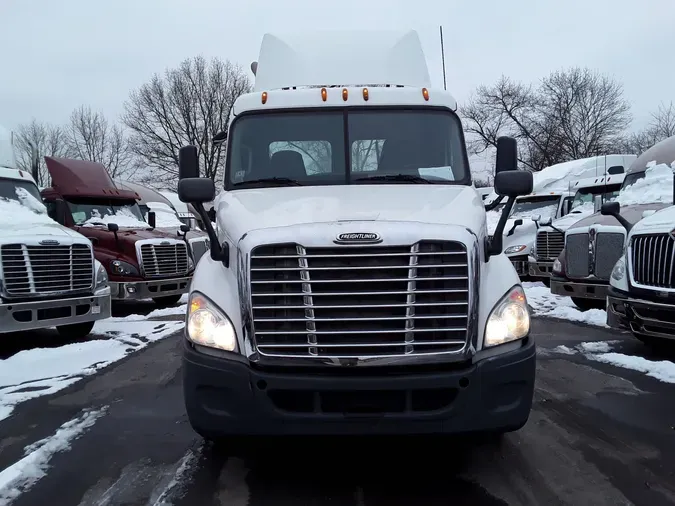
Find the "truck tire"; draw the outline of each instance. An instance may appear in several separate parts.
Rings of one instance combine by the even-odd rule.
[[[95,322],[94,321],[88,322],[67,325],[57,326],[56,329],[60,336],[74,341],[79,340],[84,338],[90,334],[94,326]]]
[[[167,308],[165,307],[173,306],[179,302],[181,295],[174,295],[170,296],[153,298],[153,302],[158,306],[162,308]]]
[[[605,301],[594,299],[588,299],[575,297],[571,297],[573,302],[581,311],[586,311],[592,309],[605,309],[606,305]]]

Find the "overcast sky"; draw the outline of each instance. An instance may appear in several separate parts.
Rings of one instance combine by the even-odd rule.
[[[461,103],[477,85],[493,83],[502,73],[523,81],[535,81],[558,68],[575,65],[588,66],[622,80],[638,127],[661,102],[675,100],[675,31],[675,0],[510,0],[454,1],[444,0],[237,0],[0,0],[0,123],[11,129],[33,117],[54,123],[65,122],[73,108],[86,103],[112,117],[119,115],[129,90],[139,86],[153,74],[194,55],[219,56],[247,66],[256,58],[263,33],[308,28],[373,28],[417,29],[421,37],[434,83],[443,85],[437,25],[444,25],[448,87]]]

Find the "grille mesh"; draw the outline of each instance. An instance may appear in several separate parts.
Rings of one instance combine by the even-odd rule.
[[[188,270],[188,256],[186,244],[183,242],[165,245],[149,243],[151,244],[141,244],[141,262],[146,276],[155,277],[187,274]]]
[[[652,235],[637,235],[632,238],[631,259],[633,277],[636,283],[647,286],[670,289],[675,289],[675,241],[670,234],[654,234]]]
[[[462,243],[445,241],[423,241],[409,246],[390,246],[305,248],[295,243],[263,246],[254,249],[251,258],[251,291],[254,333],[258,349],[262,355],[310,357],[315,356],[358,357],[460,352],[467,340],[469,287],[467,250]]]
[[[536,250],[537,258],[543,260],[556,260],[564,248],[564,233],[556,231],[538,231],[536,238]]]

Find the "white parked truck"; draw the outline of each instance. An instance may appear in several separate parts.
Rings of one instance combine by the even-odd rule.
[[[94,258],[91,243],[87,238],[60,225],[49,218],[34,179],[26,172],[15,169],[10,142],[0,138],[0,163],[6,166],[0,167],[0,333],[55,327],[66,338],[79,339],[90,333],[96,321],[110,316],[111,304],[108,280],[105,270]]]
[[[535,221],[542,219],[545,223],[565,217],[570,211],[580,180],[624,173],[626,168],[636,159],[635,155],[612,154],[592,157],[556,164],[545,168],[534,174],[534,185],[532,194],[518,198],[505,228],[504,247],[505,254],[509,257],[519,275],[525,278],[529,273],[529,258],[532,254],[538,227]],[[492,234],[499,215],[488,211],[488,223],[489,233]],[[499,200],[492,197],[486,207],[489,211]]]
[[[569,213],[563,217],[554,221],[548,220],[537,220],[538,227],[534,244],[531,254],[528,259],[530,277],[534,280],[541,280],[548,284],[552,271],[553,264],[563,250],[564,245],[565,231],[579,221],[599,211],[602,204],[612,200],[618,196],[625,177],[625,173],[613,175],[592,177],[579,180],[572,185],[572,189],[576,190]]]
[[[214,181],[199,177],[197,147],[185,146],[179,152],[179,196],[197,208],[211,238],[211,252],[200,261],[191,284],[184,346],[183,379],[185,403],[191,427],[207,439],[256,434],[346,434],[504,432],[516,430],[526,423],[531,407],[535,374],[535,345],[530,333],[530,317],[523,288],[501,247],[502,229],[516,196],[532,192],[532,173],[517,170],[516,140],[502,137],[498,143],[495,191],[509,198],[495,239],[488,241],[484,203],[473,185],[456,101],[446,90],[433,89],[417,32],[328,32],[308,35],[264,35],[257,68],[254,91],[236,99],[229,124],[224,189],[215,201],[217,233],[202,206],[216,197]]]

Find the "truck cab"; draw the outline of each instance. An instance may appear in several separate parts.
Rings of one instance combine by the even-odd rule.
[[[568,228],[565,234],[565,247],[553,264],[550,284],[551,292],[557,295],[570,296],[572,300],[580,309],[605,308],[611,272],[616,263],[623,254],[627,227],[631,227],[650,214],[672,205],[673,179],[670,161],[664,162],[669,156],[659,157],[659,143],[638,157],[629,168],[625,175],[620,192],[612,201],[602,205],[618,206],[618,210],[613,213],[598,212],[578,221]]]
[[[174,305],[188,289],[194,268],[194,262],[186,241],[174,233],[157,229],[154,224],[145,221],[139,206],[140,196],[134,191],[120,189],[116,186],[103,165],[89,161],[44,157],[53,183],[51,187],[43,190],[42,195],[52,217],[61,224],[89,238],[93,244],[96,258],[105,268],[109,276],[112,301],[126,301],[151,299],[160,306]]]
[[[228,130],[224,186],[213,204],[217,229],[204,217],[212,251],[199,262],[191,285],[184,343],[183,382],[187,414],[192,427],[207,440],[250,435],[509,432],[525,425],[531,408],[535,371],[535,343],[529,334],[530,317],[524,291],[502,248],[502,232],[516,196],[532,192],[532,173],[517,170],[516,140],[499,138],[494,189],[508,199],[494,239],[488,240],[483,200],[472,184],[461,123],[454,98],[446,91],[432,88],[419,38],[415,32],[364,32],[264,35],[257,66],[254,92],[240,96],[234,104]],[[213,180],[199,177],[197,147],[185,145],[179,153],[179,196],[206,217],[205,204],[217,194]]]
[[[536,238],[533,249],[528,261],[530,277],[534,280],[541,280],[548,284],[553,264],[563,250],[564,245],[565,231],[577,222],[599,211],[602,204],[613,200],[618,196],[626,174],[620,174],[587,178],[576,181],[571,187],[576,191],[572,200],[570,211],[563,217],[553,221],[540,219],[537,223]]]
[[[2,139],[0,134],[0,168],[0,333],[15,332],[55,327],[62,336],[74,340],[81,339],[90,333],[96,321],[111,317],[111,295],[105,268],[94,258],[91,242],[84,236],[58,224],[49,217],[37,186],[31,175],[15,168],[10,142]]]

